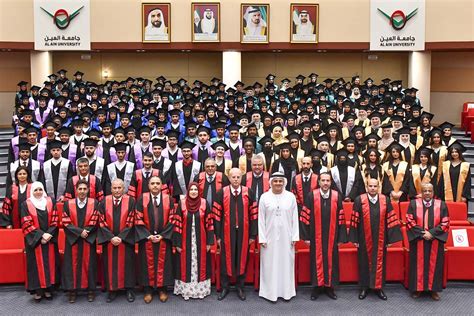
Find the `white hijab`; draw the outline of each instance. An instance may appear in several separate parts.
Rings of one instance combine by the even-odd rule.
[[[44,210],[46,210],[47,200],[46,198],[47,196],[42,183],[37,181],[32,183],[30,193],[29,199],[37,209]],[[43,188],[43,195],[40,199],[35,198],[34,193],[34,191],[39,188]]]
[[[209,34],[210,34],[214,33],[215,23],[214,12],[208,9],[204,12],[203,18],[201,21],[201,25],[202,33]],[[207,18],[207,12],[210,12],[211,14],[211,19]]]
[[[166,30],[165,29],[166,27],[164,19],[163,12],[159,9],[158,8],[151,10],[148,15],[147,24],[145,28],[145,35],[151,35],[166,34]],[[161,19],[161,24],[159,27],[155,27],[152,23],[151,20],[151,16],[153,11],[157,11],[160,13]]]

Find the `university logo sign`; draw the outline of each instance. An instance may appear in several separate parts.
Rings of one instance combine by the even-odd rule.
[[[391,26],[396,30],[402,30],[410,19],[417,14],[418,10],[418,8],[414,9],[412,12],[407,15],[401,10],[397,10],[395,11],[390,15],[386,13],[379,8],[377,10],[381,13],[388,19]]]
[[[70,16],[66,9],[59,9],[53,14],[42,7],[39,7],[47,14],[53,19],[53,21],[57,28],[63,30],[67,28],[72,20],[79,15],[80,11],[85,7],[83,6],[82,6],[71,14]]]

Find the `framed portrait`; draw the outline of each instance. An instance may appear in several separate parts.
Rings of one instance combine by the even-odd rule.
[[[318,26],[319,22],[319,4],[299,4],[291,4],[290,9],[290,26],[291,24],[290,41],[292,43],[317,43],[318,41],[319,30]]]
[[[220,3],[195,3],[193,2],[191,6],[192,22],[192,42],[220,42]]]
[[[171,7],[170,3],[142,3],[142,42],[147,43],[169,43],[171,38],[171,22],[170,24]]]
[[[264,44],[269,42],[269,31],[270,11],[269,13],[270,5],[268,4],[241,4],[241,43],[264,43]]]

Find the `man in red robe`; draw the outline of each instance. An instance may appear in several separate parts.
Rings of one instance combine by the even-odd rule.
[[[99,205],[100,213],[100,227],[98,233],[98,244],[102,244],[102,257],[104,269],[105,285],[108,292],[107,303],[113,302],[117,295],[117,291],[126,289],[127,293],[127,300],[132,303],[135,299],[135,295],[133,289],[136,283],[135,272],[135,237],[133,228],[135,211],[134,213],[135,200],[131,197],[124,194],[124,182],[120,179],[116,179],[112,181],[112,195],[108,195]]]
[[[310,244],[310,261],[311,281],[314,288],[311,295],[311,299],[314,300],[318,298],[320,290],[324,288],[326,295],[332,299],[338,299],[333,289],[339,283],[339,267],[338,244],[346,242],[347,236],[344,213],[342,205],[342,196],[335,190],[331,190],[331,173],[324,172],[320,174],[319,181],[320,188],[311,192],[307,197],[300,215],[301,227],[301,238]]]
[[[216,161],[212,158],[207,158],[204,163],[204,171],[201,172],[195,177],[194,182],[198,183],[199,187],[199,192],[201,193],[201,197],[205,199],[210,206],[212,206],[218,192],[220,192],[223,187],[228,185],[229,181],[227,177],[224,173],[217,171],[217,166]]]
[[[135,171],[130,182],[128,190],[128,195],[132,197],[136,200],[144,193],[149,192],[148,186],[150,178],[154,176],[159,176],[162,180],[162,191],[166,193],[168,189],[166,183],[163,178],[160,170],[153,167],[153,153],[145,153],[142,158],[143,168]]]
[[[247,172],[242,179],[242,184],[251,190],[255,195],[255,199],[258,205],[259,200],[261,195],[266,192],[270,189],[270,173],[264,170],[264,160],[262,156],[258,155],[254,155],[251,160],[251,165],[252,171]]]
[[[138,255],[139,263],[138,267],[139,271],[139,285],[144,286],[145,293],[144,298],[145,303],[150,303],[153,299],[153,289],[158,290],[160,301],[166,302],[168,298],[167,287],[174,284],[174,279],[172,265],[172,243],[173,225],[171,219],[174,206],[172,198],[167,194],[163,194],[161,190],[162,184],[160,177],[153,176],[149,181],[149,192],[142,195],[138,200],[136,204],[135,222],[136,238],[139,245]]]
[[[62,219],[64,230],[66,237],[63,266],[62,269],[62,288],[69,292],[69,302],[73,304],[76,300],[77,290],[85,290],[89,291],[87,297],[89,302],[95,301],[95,291],[97,284],[97,257],[96,246],[97,226],[99,217],[97,200],[88,198],[89,188],[89,184],[83,180],[79,180],[76,185],[77,198],[69,200],[64,204]]]
[[[87,158],[82,157],[77,160],[77,174],[69,179],[66,188],[65,195],[65,199],[74,199],[77,195],[75,190],[77,182],[81,179],[86,181],[89,185],[89,190],[88,197],[101,201],[103,197],[103,192],[101,184],[101,180],[94,175],[90,174],[90,167],[89,162]]]
[[[258,211],[256,203],[253,197],[254,195],[247,187],[241,186],[241,181],[242,175],[240,169],[234,168],[229,171],[230,185],[223,188],[214,202],[213,209],[215,220],[215,228],[219,250],[221,254],[221,277],[223,289],[218,298],[219,300],[223,300],[229,292],[230,286],[230,278],[235,276],[238,297],[242,300],[246,299],[244,291],[244,285],[249,248],[254,241],[258,233]]]
[[[296,176],[293,180],[292,191],[295,195],[299,206],[303,204],[307,195],[318,187],[318,175],[312,172],[313,162],[311,157],[304,157],[301,162],[302,166],[302,172]]]
[[[387,300],[387,297],[383,291],[385,280],[386,254],[388,245],[402,240],[399,220],[389,198],[382,194],[378,194],[379,186],[379,181],[376,179],[369,179],[367,186],[368,192],[355,198],[351,219],[349,238],[356,246],[358,250],[359,284],[361,288],[360,290],[359,299],[365,299],[368,293],[369,289],[375,290],[376,295],[383,300]]]
[[[406,215],[408,232],[407,231],[410,244],[409,273],[409,289],[412,293],[412,298],[418,298],[422,292],[430,292],[432,299],[438,301],[443,287],[444,245],[448,237],[449,227],[449,219],[448,210],[444,201],[438,199],[434,199],[433,186],[429,183],[422,184],[422,198],[411,201]]]

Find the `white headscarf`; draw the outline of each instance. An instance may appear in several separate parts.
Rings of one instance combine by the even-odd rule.
[[[270,183],[269,185],[271,190],[272,186],[272,183],[274,179],[283,179],[284,182],[283,186],[284,190],[284,192],[288,181],[284,174],[285,173],[280,172],[276,171],[278,172],[274,172],[270,177]]]
[[[206,9],[203,15],[203,17],[201,21],[201,27],[202,33],[209,34],[210,34],[214,33],[215,23],[214,13],[212,10],[208,9]],[[208,19],[207,16],[207,12],[210,12],[211,14],[211,18]]]
[[[296,11],[294,11],[293,22],[299,27],[298,32],[298,34],[305,35],[312,35],[313,33],[313,25],[310,19],[309,13],[305,10],[302,10],[297,16]],[[306,14],[307,16],[307,22],[303,24],[301,20],[301,14]]]
[[[261,29],[263,27],[267,27],[266,22],[262,17],[259,24],[255,26],[252,22],[251,20],[251,16],[255,13],[257,13],[257,11],[261,13],[260,9],[257,7],[249,6],[246,10],[245,15],[244,13],[244,18],[246,22],[246,26],[249,31],[249,35],[260,35]]]
[[[166,29],[163,12],[159,9],[158,8],[151,10],[148,15],[147,24],[145,28],[145,35],[149,36],[150,35],[160,35],[167,34]],[[161,17],[161,25],[158,27],[156,27],[152,24],[151,17],[153,11],[157,11],[160,13]]]
[[[37,181],[32,183],[30,193],[29,199],[37,209],[44,210],[46,210],[47,200],[46,198],[47,196],[42,183]],[[34,195],[34,191],[39,188],[43,188],[43,195],[41,198],[37,199]]]

